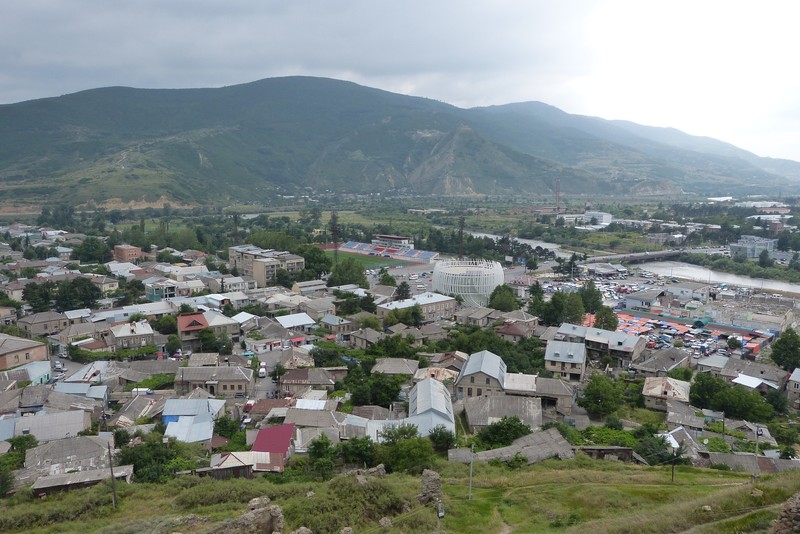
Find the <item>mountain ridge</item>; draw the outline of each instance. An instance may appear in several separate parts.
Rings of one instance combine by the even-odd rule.
[[[709,194],[744,194],[768,187],[792,188],[800,181],[800,162],[762,158],[721,141],[691,136],[680,131],[570,114],[546,103],[528,102],[464,109],[431,99],[402,95],[339,80],[301,76],[266,79],[214,89],[139,89],[120,87],[91,89],[57,97],[0,105],[0,192],[17,202],[47,202],[55,199],[75,204],[112,199],[153,201],[164,197],[183,204],[206,204],[246,200],[263,202],[276,194],[293,194],[305,190],[363,193],[399,192],[414,195],[552,195],[557,178],[566,194],[651,194],[658,192]]]

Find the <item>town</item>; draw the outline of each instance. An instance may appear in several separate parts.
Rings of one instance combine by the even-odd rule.
[[[324,215],[317,208],[294,214],[296,225],[307,219],[309,236],[325,234],[321,244],[288,239],[289,217],[256,217],[229,230],[242,241],[220,252],[141,245],[169,234],[164,217],[149,232],[144,218],[92,236],[56,227],[16,223],[0,228],[4,234],[0,318],[0,480],[4,493],[27,492],[42,497],[115,479],[124,483],[162,483],[173,478],[196,477],[224,480],[262,476],[292,480],[328,480],[336,474],[358,468],[419,475],[441,462],[519,466],[580,457],[648,466],[689,465],[760,476],[800,468],[796,446],[800,440],[794,420],[800,408],[800,338],[795,331],[796,294],[655,273],[637,262],[668,255],[687,237],[673,233],[652,251],[586,255],[533,247],[513,239],[469,236],[467,246],[504,246],[499,260],[464,257],[464,224],[444,250],[421,250],[412,236],[373,232],[365,242],[339,224],[336,210]],[[775,238],[744,236],[726,246],[697,242],[689,254],[779,265],[796,261]],[[595,210],[582,216],[553,217],[558,224],[592,234],[625,222]],[[652,242],[670,223],[661,221],[641,238]],[[55,221],[55,212],[44,211],[40,220]],[[773,233],[790,231],[780,220]]]

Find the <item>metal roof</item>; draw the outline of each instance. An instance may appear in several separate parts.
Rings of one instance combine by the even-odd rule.
[[[499,356],[487,350],[484,350],[470,355],[465,364],[457,381],[458,383],[463,377],[480,372],[496,379],[502,384],[504,383],[504,378],[506,370],[506,364]]]

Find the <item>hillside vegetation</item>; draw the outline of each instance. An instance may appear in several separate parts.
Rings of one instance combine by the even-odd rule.
[[[683,190],[701,193],[762,191],[764,186],[788,186],[800,180],[800,163],[765,159],[715,140],[692,137],[679,132],[568,114],[550,106],[534,102],[465,110],[436,101],[391,93],[337,80],[289,76],[216,89],[149,90],[116,87],[89,90],[69,95],[0,106],[0,194],[18,203],[57,201],[75,204],[170,201],[181,204],[228,204],[238,201],[267,201],[272,195],[317,192],[369,193],[388,192],[416,195],[552,195],[558,179],[564,193],[644,195],[678,193]]]
[[[476,463],[472,500],[468,500],[469,466],[443,463],[439,467],[443,481],[445,516],[440,529],[450,533],[498,532],[513,533],[563,532],[572,533],[661,533],[686,531],[724,533],[767,532],[771,521],[776,518],[782,503],[800,489],[800,477],[790,473],[765,477],[754,485],[746,474],[679,466],[672,483],[668,467],[648,468],[613,462],[597,462],[581,456],[571,461],[549,461],[520,469]],[[420,492],[420,478],[392,473],[383,479],[371,478],[363,485],[351,476],[340,476],[324,483],[298,482],[276,483],[267,479],[215,481],[184,476],[163,484],[118,484],[119,509],[112,510],[110,486],[105,485],[35,500],[21,494],[0,503],[0,530],[4,532],[73,532],[130,533],[207,532],[246,512],[248,500],[265,495],[282,508],[288,532],[305,525],[315,533],[338,533],[343,526],[352,526],[356,532],[386,532],[377,525],[382,516],[390,517],[394,526],[387,532],[406,533],[430,533],[437,529],[436,509],[418,504],[415,497]]]

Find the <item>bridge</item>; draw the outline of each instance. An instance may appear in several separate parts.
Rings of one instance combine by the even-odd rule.
[[[637,253],[618,254],[592,257],[588,258],[580,263],[633,263],[647,261],[653,261],[677,257],[688,251],[682,250],[664,250],[662,251],[657,251]]]

